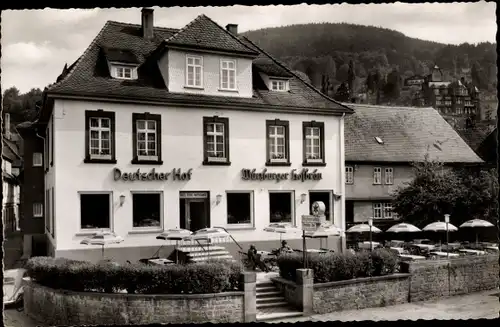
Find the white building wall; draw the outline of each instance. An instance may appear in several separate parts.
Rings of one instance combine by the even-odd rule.
[[[55,185],[57,250],[85,248],[80,242],[80,210],[79,191],[111,191],[113,195],[113,214],[112,228],[126,240],[120,246],[138,246],[159,245],[163,243],[155,239],[157,233],[145,234],[128,234],[132,229],[132,201],[130,191],[161,190],[163,194],[165,229],[179,227],[179,191],[210,191],[211,209],[211,226],[227,226],[225,192],[229,190],[254,190],[254,229],[230,230],[237,241],[266,240],[279,240],[278,234],[264,232],[263,228],[269,224],[269,199],[268,190],[295,190],[295,223],[300,226],[301,215],[309,213],[310,201],[300,204],[300,195],[311,190],[332,190],[336,193],[343,193],[344,181],[342,121],[340,117],[283,114],[189,108],[180,108],[57,100],[54,105],[57,116],[55,127],[55,148],[57,153],[54,164],[57,169],[57,179],[53,175],[48,185]],[[302,122],[313,120],[325,122],[326,157],[327,167],[317,167],[323,176],[321,181],[291,181],[271,182],[245,181],[241,180],[241,169],[245,168],[261,170],[265,168],[266,152],[265,119],[289,120],[290,124],[290,151],[292,165],[288,167],[268,167],[268,172],[289,172],[293,169],[302,170]],[[83,164],[85,153],[85,111],[99,109],[116,112],[116,164]],[[162,155],[163,165],[132,165],[132,112],[141,113],[162,114]],[[230,166],[203,166],[203,116],[229,117],[230,145]],[[191,180],[186,182],[172,181],[136,181],[132,182],[114,181],[112,172],[115,167],[124,172],[135,172],[138,168],[147,173],[154,167],[157,172],[171,172],[173,168],[193,169]],[[339,227],[344,225],[344,196],[339,200],[334,200],[334,221]],[[121,208],[119,203],[120,195],[125,195],[125,202]],[[215,204],[218,193],[223,196],[220,204]],[[316,167],[309,167],[310,172]]]
[[[168,50],[166,55],[160,59],[159,64],[162,75],[170,92],[187,93],[210,95],[244,97],[252,97],[253,93],[252,86],[252,60],[245,58],[238,58],[221,55],[173,50]],[[186,87],[186,55],[190,54],[203,57],[203,88],[199,89],[198,88]],[[236,61],[236,75],[237,91],[220,91],[220,63],[221,59],[231,59]]]

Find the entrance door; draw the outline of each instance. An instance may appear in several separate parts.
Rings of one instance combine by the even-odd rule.
[[[332,196],[333,192],[331,191],[309,191],[309,199],[310,203],[309,208],[311,216],[312,214],[312,204],[317,201],[322,201],[325,205],[325,219],[328,221],[333,222],[333,218],[332,211],[333,205]]]
[[[205,208],[205,201],[202,199],[187,199],[186,201],[185,216],[187,229],[194,231],[204,228],[208,227],[207,222]]]

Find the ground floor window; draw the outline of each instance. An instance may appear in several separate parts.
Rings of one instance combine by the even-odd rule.
[[[331,191],[310,191],[309,194],[309,214],[312,215],[312,204],[315,202],[320,201],[324,203],[325,207],[325,219],[329,221],[333,221],[333,207],[332,209],[333,203],[332,198],[333,192]]]
[[[293,223],[293,192],[287,191],[274,191],[269,193],[270,213],[270,223],[279,223],[281,222],[286,223]]]
[[[253,213],[253,192],[242,192],[230,191],[226,193],[227,211],[227,223],[230,225],[237,225],[245,224],[249,225],[252,223]]]
[[[80,193],[81,219],[81,229],[109,229],[111,226],[111,193]]]
[[[162,194],[159,192],[140,192],[132,194],[133,210],[133,227],[136,228],[152,227],[161,228],[162,224]]]

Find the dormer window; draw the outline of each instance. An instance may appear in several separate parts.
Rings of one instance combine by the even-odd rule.
[[[274,91],[286,91],[286,82],[285,80],[281,80],[271,79],[270,82],[270,89]]]
[[[221,69],[220,73],[221,79],[221,90],[236,90],[236,61],[234,60],[221,60]]]
[[[135,76],[137,75],[135,66],[121,65],[112,65],[112,74],[113,78],[130,80],[138,78]]]
[[[186,58],[186,86],[188,87],[203,88],[203,57],[199,56],[188,55]]]

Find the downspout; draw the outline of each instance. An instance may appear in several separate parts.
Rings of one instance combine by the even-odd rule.
[[[340,202],[341,224],[340,229],[342,230],[341,239],[341,253],[345,252],[346,248],[346,236],[345,231],[346,227],[345,206],[345,182],[343,176],[345,176],[345,155],[344,132],[344,122],[345,112],[342,114],[339,135],[339,140],[340,166],[339,164],[340,169],[340,173],[339,178],[340,182],[340,196],[341,194]]]

